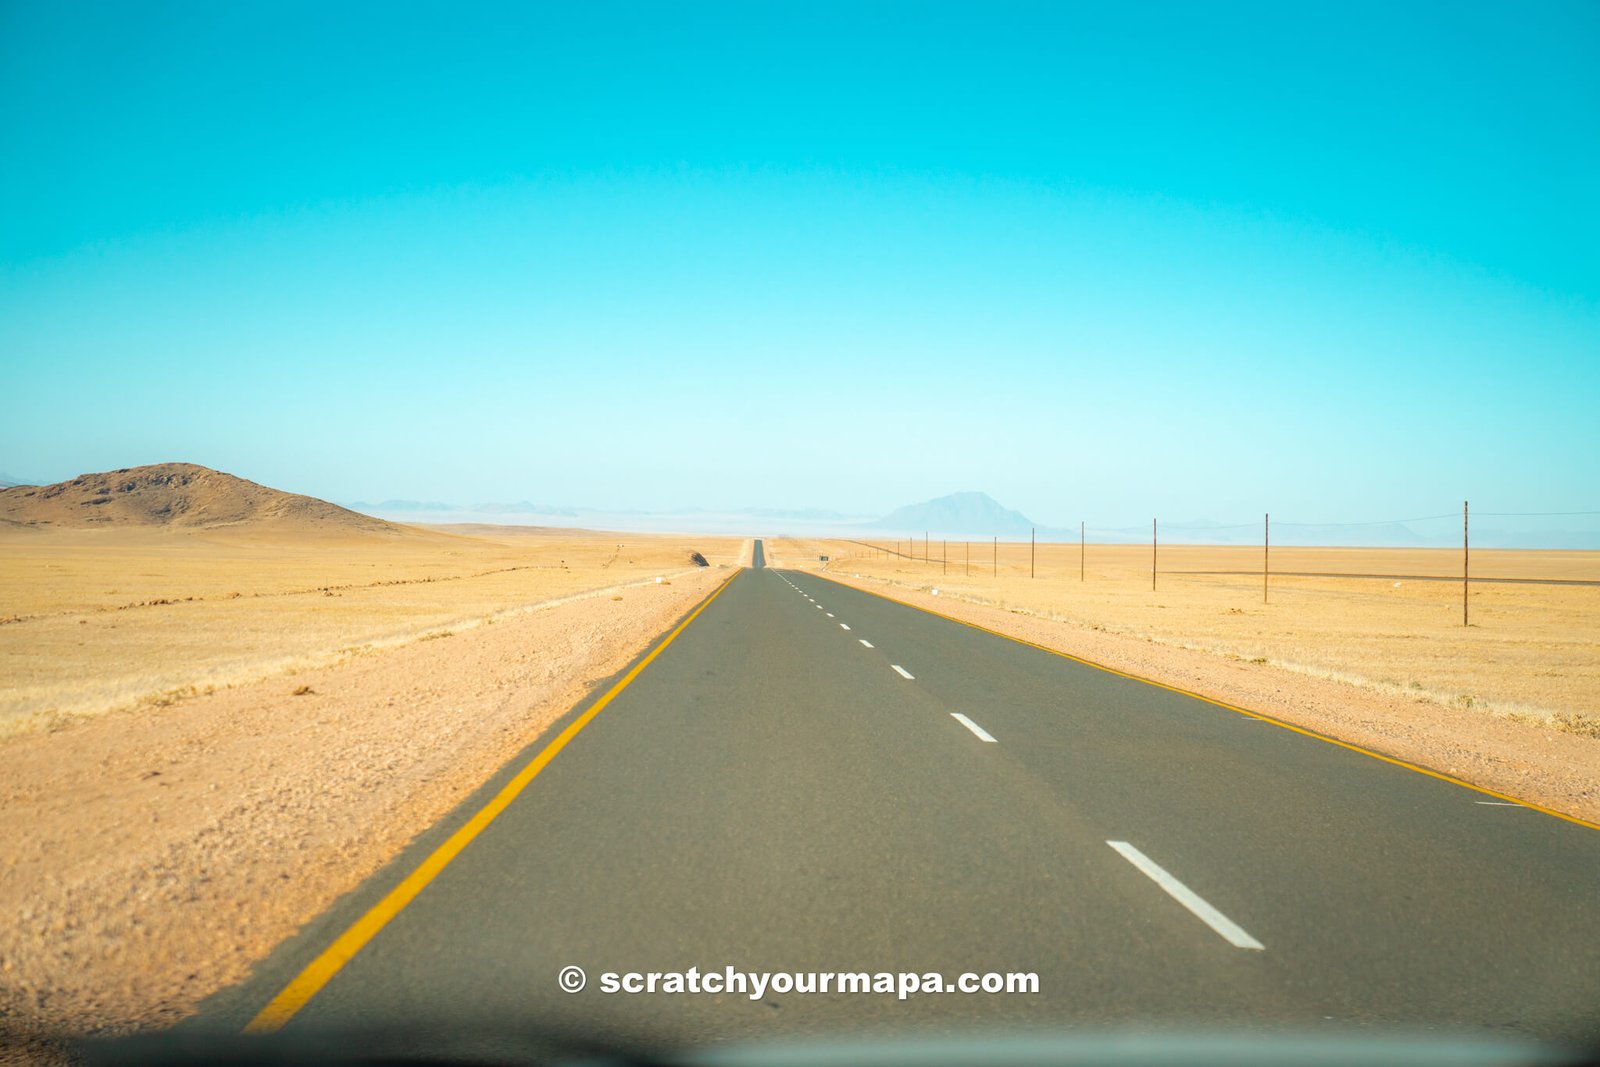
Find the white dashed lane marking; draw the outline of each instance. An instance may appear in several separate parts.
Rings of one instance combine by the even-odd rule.
[[[1257,940],[1128,842],[1107,840],[1107,844],[1158,885],[1163,890],[1235,947],[1253,950],[1264,950],[1263,944]]]
[[[982,741],[990,743],[996,743],[996,739],[966,716],[960,713],[951,713],[952,717],[963,725]]]

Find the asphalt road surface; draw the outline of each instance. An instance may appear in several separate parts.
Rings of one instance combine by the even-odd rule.
[[[557,753],[536,745],[439,827],[273,955],[248,982],[212,998],[205,1025],[300,1028],[475,1020],[690,1044],[732,1037],[1055,1025],[1208,1027],[1236,1030],[1428,1028],[1592,1039],[1600,1023],[1600,832],[1183,694],[1117,675],[801,572],[767,569],[758,541],[753,568],[738,573],[616,692],[573,709]],[[862,993],[603,993],[603,973],[722,971],[1036,973],[1037,993]],[[587,972],[582,992],[563,992],[557,974],[570,965]],[[479,810],[520,781],[520,791],[489,820]]]

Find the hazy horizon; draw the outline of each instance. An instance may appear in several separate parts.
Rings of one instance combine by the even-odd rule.
[[[1027,539],[1029,527],[1043,540],[1078,540],[1081,525],[1020,515],[1013,524],[950,525],[937,518],[893,523],[893,512],[946,502],[952,496],[982,496],[1003,509],[1005,503],[979,490],[963,490],[878,511],[851,513],[820,506],[784,508],[687,504],[654,508],[617,508],[533,500],[427,501],[398,498],[379,500],[334,499],[330,502],[379,518],[430,525],[489,524],[600,529],[641,532],[821,536],[876,539],[917,536],[986,538],[998,533],[1002,541]],[[1448,546],[1460,544],[1461,510],[1422,516],[1311,518],[1280,512],[1272,521],[1277,543],[1346,546]],[[1600,510],[1569,513],[1507,513],[1475,508],[1474,541],[1484,547],[1600,549]],[[1164,540],[1174,543],[1259,544],[1265,517],[1165,514],[1150,517],[1160,520]],[[1151,518],[1101,516],[1080,521],[1090,543],[1141,543],[1148,539]],[[55,479],[36,479],[28,484],[70,480],[75,474]],[[270,487],[293,493],[305,490],[282,485]],[[0,471],[0,488],[11,473]],[[249,479],[248,473],[224,472]]]
[[[820,508],[869,517],[962,489],[979,489],[1046,526],[1174,521],[1376,521],[1453,512],[1568,512],[1600,509],[1600,211],[1592,194],[1600,159],[1600,14],[1591,4],[1092,8],[1057,6],[556,7],[397,5],[382,18],[306,4],[227,8],[16,3],[0,10],[0,117],[13,161],[0,174],[0,343],[10,404],[0,427],[0,471],[47,480],[154,462],[190,461],[333,501],[511,502],[616,511]]]

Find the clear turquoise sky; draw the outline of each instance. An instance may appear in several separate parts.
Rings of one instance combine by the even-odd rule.
[[[1510,512],[1600,507],[1600,4],[639,4],[98,4],[0,1],[0,471],[34,479],[181,458],[330,499],[520,500],[594,507],[823,507],[868,514],[958,489],[981,489],[1046,524],[1279,514],[1311,521],[1399,517],[1473,506]]]

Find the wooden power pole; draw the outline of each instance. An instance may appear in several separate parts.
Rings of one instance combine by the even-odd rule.
[[[1156,590],[1157,527],[1157,521],[1153,517],[1152,524],[1152,591]]]

